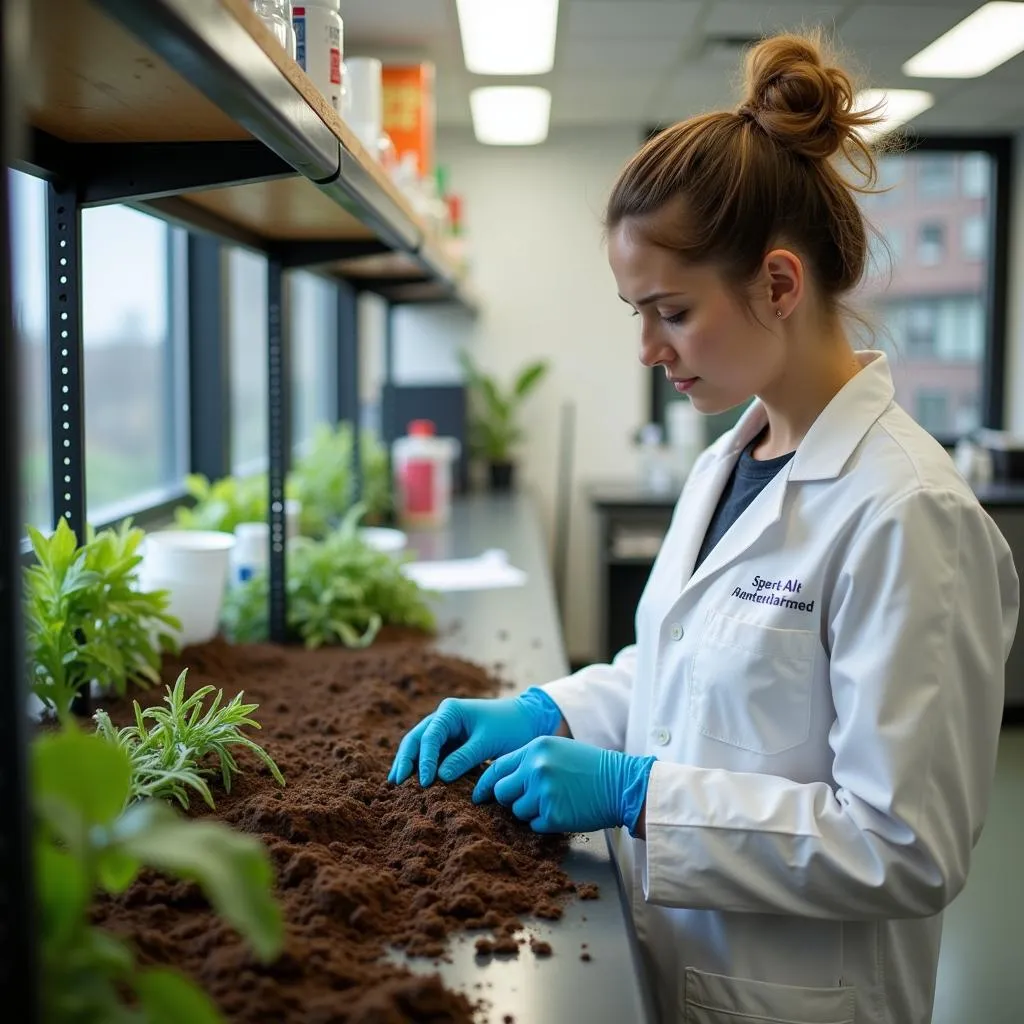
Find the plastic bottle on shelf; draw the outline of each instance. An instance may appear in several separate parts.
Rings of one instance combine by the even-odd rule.
[[[269,557],[269,524],[265,522],[247,522],[238,524],[235,529],[235,544],[231,551],[230,572],[230,585],[235,586],[245,583],[262,570],[266,569]]]
[[[292,19],[292,0],[250,0],[252,8],[264,23],[273,33],[287,53],[295,60],[296,54],[296,42]]]
[[[299,0],[293,3],[293,24],[296,40],[296,59],[339,116],[343,111],[343,62],[344,28],[340,12],[340,0]]]
[[[398,438],[393,445],[393,459],[396,505],[400,522],[407,527],[437,527],[445,525],[449,521],[452,492],[452,464],[460,454],[461,446],[455,438],[435,436],[435,424],[429,420],[413,420],[408,426],[408,436]]]

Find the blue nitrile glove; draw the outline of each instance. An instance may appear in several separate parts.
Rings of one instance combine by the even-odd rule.
[[[532,741],[522,748],[497,759],[485,771],[474,789],[473,801],[481,804],[492,797],[512,810],[517,817],[528,822],[535,832],[584,832],[625,825],[633,835],[646,798],[650,772],[657,758],[635,756],[596,747],[563,737],[547,736]]]
[[[388,779],[390,783],[401,784],[412,774],[414,763],[419,761],[419,777],[422,787],[430,786],[438,776],[444,782],[452,782],[483,762],[519,748],[537,737],[558,732],[563,717],[555,701],[542,690],[534,687],[515,698],[503,699],[444,699],[434,713],[426,717],[402,739]],[[461,742],[460,746],[446,757],[438,772],[438,760],[442,749],[452,742]]]

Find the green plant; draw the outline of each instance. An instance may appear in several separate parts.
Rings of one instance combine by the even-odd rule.
[[[265,473],[241,478],[230,476],[212,482],[202,474],[192,474],[185,478],[186,489],[195,502],[192,507],[180,506],[175,510],[175,524],[184,529],[211,530],[231,533],[240,522],[265,522],[268,517],[269,484]]]
[[[339,528],[321,542],[299,537],[289,549],[287,564],[288,624],[310,648],[339,642],[352,648],[370,645],[383,624],[402,625],[428,630],[434,629],[435,619],[426,602],[426,593],[403,573],[401,560],[371,548],[358,536],[358,524],[363,512],[362,504],[352,507]],[[257,642],[267,639],[268,578],[263,571],[227,593],[222,624],[227,636],[235,642]]]
[[[327,424],[318,424],[306,452],[298,458],[288,481],[288,495],[300,500],[302,532],[306,537],[319,538],[326,536],[350,508],[353,499],[352,460],[353,433],[351,423],[343,422],[334,427]],[[367,521],[384,522],[392,514],[392,491],[387,450],[372,432],[364,430],[360,434],[360,448],[363,477],[362,503],[365,507]]]
[[[510,463],[515,446],[523,438],[523,431],[519,423],[519,415],[522,404],[549,371],[549,363],[544,359],[529,364],[521,370],[508,390],[503,390],[495,378],[482,370],[463,350],[459,357],[466,376],[470,399],[469,420],[469,443],[472,454],[493,463]]]
[[[258,708],[258,704],[243,704],[241,692],[221,707],[224,692],[206,684],[187,697],[185,692],[186,669],[181,672],[173,687],[166,687],[165,707],[155,706],[144,709],[134,700],[135,724],[117,729],[106,712],[99,710],[94,714],[98,734],[128,754],[132,769],[129,803],[144,798],[174,799],[186,810],[189,806],[189,789],[197,791],[211,808],[216,806],[204,776],[214,773],[215,768],[204,762],[210,756],[218,758],[224,790],[230,792],[233,776],[240,770],[230,748],[241,747],[250,751],[266,765],[277,782],[284,786],[285,781],[277,765],[267,752],[241,731],[245,727],[260,729],[259,724],[249,716]],[[216,694],[204,711],[203,702],[211,694]]]
[[[33,744],[36,879],[42,980],[43,1018],[48,1024],[168,1024],[182,1020],[195,1024],[216,1024],[221,1018],[207,996],[187,978],[167,968],[139,968],[130,949],[122,942],[89,923],[89,905],[97,891],[124,892],[144,866],[198,883],[215,910],[243,935],[263,961],[272,960],[282,946],[283,924],[271,891],[273,874],[267,853],[258,841],[216,822],[187,820],[161,801],[142,801],[124,810],[131,786],[131,762],[123,749],[73,727],[38,737]]]
[[[125,522],[119,530],[88,531],[86,543],[79,549],[75,534],[63,519],[49,538],[30,526],[28,531],[37,562],[25,571],[25,594],[29,672],[34,693],[63,720],[79,690],[94,681],[104,690],[124,693],[129,679],[141,685],[158,683],[162,653],[177,648],[177,642],[167,629],[180,629],[180,623],[166,611],[170,599],[167,591],[139,591],[137,568],[142,558],[136,553],[145,533]]]

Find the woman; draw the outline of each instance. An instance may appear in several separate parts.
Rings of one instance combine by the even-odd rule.
[[[613,189],[607,212],[610,263],[622,298],[640,319],[642,363],[658,367],[707,414],[756,398],[737,426],[702,455],[689,477],[637,611],[636,643],[615,658],[506,701],[446,701],[402,740],[390,778],[401,784],[418,764],[420,784],[451,780],[490,759],[473,799],[496,799],[541,832],[619,827],[617,851],[641,939],[654,969],[664,1020],[708,1024],[771,1021],[798,1024],[927,1024],[931,1017],[943,909],[961,890],[986,813],[999,735],[1005,663],[1018,615],[1018,581],[1008,547],[942,448],[897,405],[885,355],[853,350],[843,324],[843,299],[862,279],[868,250],[865,223],[839,166],[874,170],[857,132],[875,119],[853,111],[851,81],[810,40],[789,36],[764,40],[748,57],[746,101],[736,110],[692,118],[658,135],[627,165]],[[437,768],[442,747],[456,748]]]

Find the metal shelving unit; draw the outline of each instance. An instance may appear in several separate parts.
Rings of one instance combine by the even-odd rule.
[[[456,275],[409,204],[301,70],[278,45],[245,0],[41,0],[31,6],[32,44],[29,60],[39,76],[27,113],[31,134],[28,156],[18,164],[48,179],[49,198],[52,408],[66,414],[55,417],[53,476],[55,515],[65,517],[79,534],[85,522],[80,249],[81,211],[90,206],[127,202],[214,239],[244,244],[268,256],[268,336],[271,638],[285,639],[284,481],[288,470],[290,369],[282,317],[282,274],[287,268],[315,268],[339,281],[339,406],[358,428],[356,293],[370,290],[390,302],[470,301]],[[227,363],[201,332],[217,334],[218,295],[197,273],[190,273],[193,414],[192,469],[216,476],[227,470],[226,426],[210,401],[226,375]],[[194,236],[189,251],[210,273],[219,258],[219,246]],[[353,447],[358,478],[359,443]]]
[[[447,301],[472,306],[465,287],[414,210],[292,59],[281,49],[244,0],[2,0],[4,127],[27,127],[22,146],[5,130],[4,164],[28,170],[47,180],[53,513],[81,533],[86,522],[82,315],[81,215],[87,207],[124,202],[188,228],[190,469],[213,477],[230,470],[230,418],[224,403],[230,377],[230,356],[223,330],[223,242],[246,245],[268,257],[268,420],[271,639],[286,639],[284,486],[290,455],[290,368],[282,276],[289,269],[310,268],[334,280],[338,290],[337,414],[356,427],[355,470],[359,481],[358,293],[374,292],[390,303]],[[11,1000],[21,995],[25,1021],[37,1019],[26,757],[26,684],[22,654],[17,358],[11,320],[9,251],[0,251],[0,329],[4,334],[0,372],[0,455],[4,484],[0,513],[0,624],[5,703],[0,719],[0,795],[8,807],[7,828],[0,840],[0,977]],[[7,103],[11,83],[28,82],[24,110]],[[0,185],[2,229],[8,237],[6,175]]]

